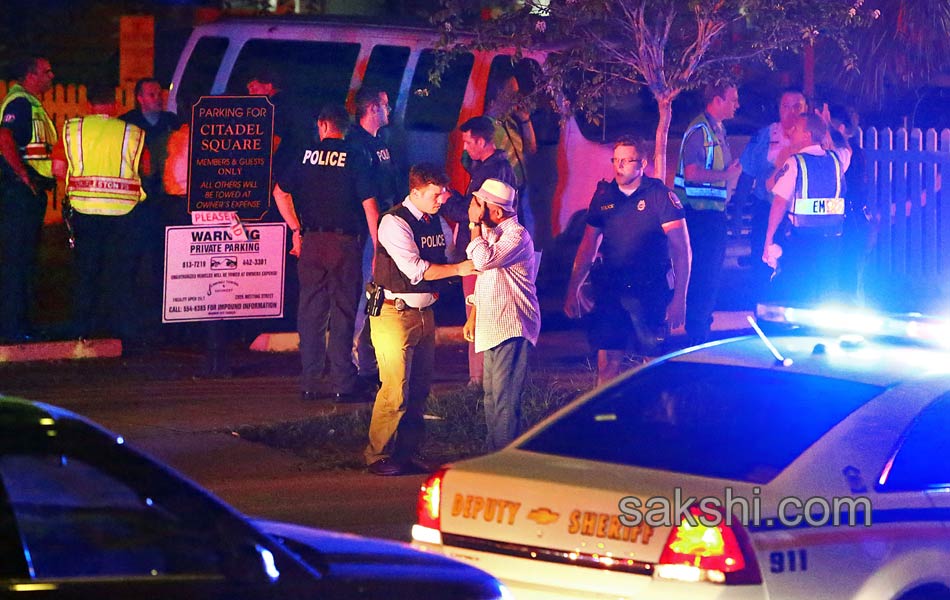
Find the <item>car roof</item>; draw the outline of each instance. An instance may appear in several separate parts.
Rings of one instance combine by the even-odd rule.
[[[102,427],[70,411],[40,402],[30,401],[22,398],[0,394],[0,431],[7,430],[14,430],[21,433],[32,428],[38,431],[44,431],[62,421],[68,421],[79,422],[101,431],[105,431]]]
[[[884,387],[888,387],[908,381],[950,376],[950,352],[932,347],[911,345],[897,341],[866,339],[853,336],[813,335],[782,335],[768,338],[784,358],[791,359],[791,365],[782,365],[771,353],[763,341],[756,336],[728,339],[681,352],[667,358],[672,361],[729,365],[763,369],[772,369],[817,376],[855,381]]]

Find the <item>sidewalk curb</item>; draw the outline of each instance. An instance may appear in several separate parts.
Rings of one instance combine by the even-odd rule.
[[[77,340],[42,342],[27,343],[11,345],[0,345],[0,363],[11,362],[48,361],[70,359],[101,358],[110,358],[122,356],[122,345],[119,339],[91,339],[89,340]]]

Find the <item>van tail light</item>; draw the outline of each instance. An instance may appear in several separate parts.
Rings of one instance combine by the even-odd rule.
[[[447,469],[444,468],[437,471],[424,482],[420,488],[417,503],[417,522],[420,526],[436,530],[440,530],[440,508],[442,492],[442,483]]]
[[[761,574],[745,530],[738,524],[727,525],[724,514],[717,512],[710,514],[693,505],[690,510],[696,521],[695,525],[686,518],[677,526],[673,527],[656,568],[656,577],[690,581],[704,581],[729,584],[761,584]],[[717,516],[719,525],[708,526],[699,521],[701,517],[709,523]]]

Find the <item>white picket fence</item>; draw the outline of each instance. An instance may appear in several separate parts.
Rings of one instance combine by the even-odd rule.
[[[881,207],[881,223],[878,242],[873,254],[871,264],[878,276],[905,276],[912,279],[929,279],[941,275],[950,275],[950,192],[942,187],[942,175],[950,172],[950,130],[897,129],[897,130],[869,128],[863,132],[859,142],[866,155],[869,197],[868,205]]]

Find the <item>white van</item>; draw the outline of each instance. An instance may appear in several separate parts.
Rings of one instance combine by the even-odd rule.
[[[437,87],[429,82],[429,73],[437,57],[438,32],[421,28],[359,24],[340,21],[268,18],[227,20],[196,27],[184,49],[175,73],[168,108],[174,111],[179,98],[196,99],[202,95],[245,94],[248,76],[263,67],[278,75],[285,93],[295,98],[293,104],[307,111],[318,110],[323,103],[351,101],[356,90],[365,83],[386,91],[395,110],[386,135],[403,168],[423,160],[445,165],[456,189],[464,190],[469,178],[459,165],[462,147],[458,124],[481,114],[500,84],[514,74],[523,89],[532,87],[531,59],[512,68],[511,57],[494,52],[466,54],[453,61]],[[536,227],[536,241],[540,247],[564,229],[573,214],[587,207],[599,179],[611,177],[610,146],[602,143],[609,135],[601,124],[592,126],[582,117],[561,123],[551,111],[538,110],[531,115],[540,147],[530,166],[531,205],[538,223],[549,222],[551,228]],[[654,123],[644,122],[646,137],[651,138]]]

